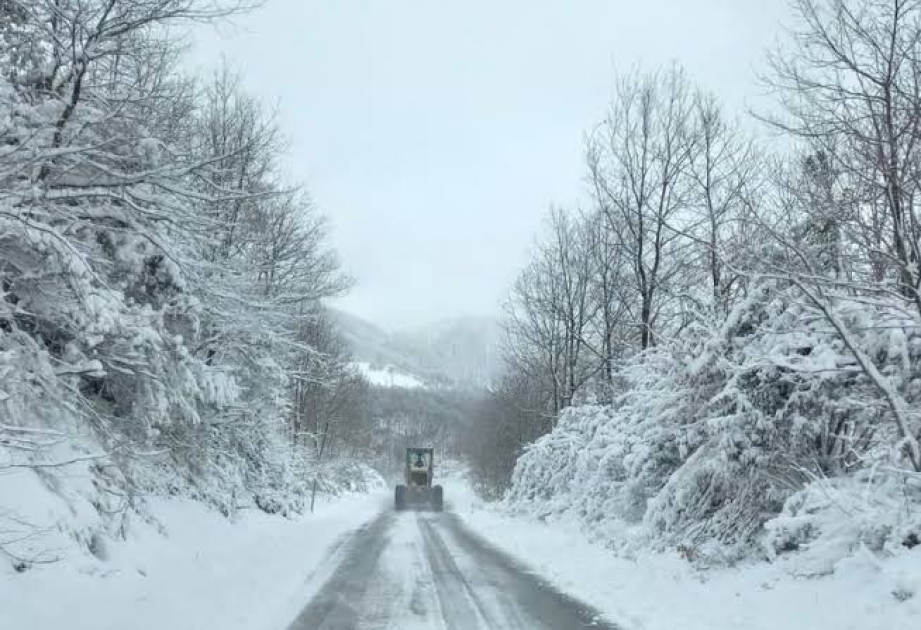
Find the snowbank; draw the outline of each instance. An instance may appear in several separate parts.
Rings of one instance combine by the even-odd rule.
[[[921,545],[885,559],[861,548],[835,562],[830,573],[819,575],[810,572],[813,558],[800,554],[787,554],[770,563],[750,561],[731,567],[701,569],[676,552],[641,552],[627,560],[598,542],[590,542],[580,521],[571,516],[548,516],[544,523],[529,515],[512,515],[500,505],[483,505],[464,480],[453,479],[445,490],[451,506],[470,528],[566,593],[591,604],[613,622],[629,630],[913,630],[921,626]]]
[[[320,498],[315,513],[289,519],[255,510],[239,512],[232,521],[200,502],[178,499],[149,499],[149,513],[155,517],[146,522],[134,517],[126,525],[126,541],[96,540],[92,554],[71,553],[48,564],[36,564],[20,574],[8,563],[0,563],[0,627],[11,630],[162,630],[167,627],[185,630],[278,630],[285,627],[327,577],[318,568],[346,533],[372,518],[384,506],[384,495],[351,494],[338,499]],[[49,549],[49,557],[61,551]]]
[[[325,577],[314,573],[341,537],[378,513],[389,499],[382,477],[367,467],[353,462],[330,462],[324,469],[314,513],[270,510],[238,494],[234,510],[207,500],[211,491],[196,499],[190,489],[163,477],[163,492],[124,491],[124,480],[100,459],[47,468],[22,467],[0,471],[0,627],[4,630],[161,630],[166,627],[187,630],[279,630],[293,619]],[[53,450],[56,461],[62,461],[78,442],[69,441]],[[300,497],[299,503],[310,503],[308,493]]]

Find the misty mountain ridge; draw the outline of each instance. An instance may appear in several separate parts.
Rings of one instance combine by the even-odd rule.
[[[391,333],[376,324],[356,315],[334,308],[328,309],[352,353],[354,362],[365,363],[378,369],[399,372],[421,381],[430,386],[466,389],[487,387],[499,373],[499,354],[497,350],[499,327],[496,321],[489,317],[467,316],[446,318],[421,327]]]

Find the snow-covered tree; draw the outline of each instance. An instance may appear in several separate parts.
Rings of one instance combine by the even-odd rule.
[[[186,0],[11,0],[0,5],[0,375],[0,467],[63,467],[98,463],[92,474],[109,476],[113,493],[100,497],[100,505],[120,495],[134,502],[134,489],[191,493],[230,511],[252,502],[271,512],[298,506],[308,485],[305,470],[316,454],[291,440],[297,406],[294,382],[323,382],[343,358],[325,354],[303,331],[322,300],[340,294],[349,284],[328,241],[327,223],[303,191],[282,181],[278,169],[284,144],[271,116],[243,91],[230,70],[222,70],[207,84],[185,75],[177,67],[182,43],[172,36],[176,23],[224,18],[246,8],[245,3]]]

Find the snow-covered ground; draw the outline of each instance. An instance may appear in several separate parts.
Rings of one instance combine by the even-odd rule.
[[[187,630],[280,630],[293,620],[339,564],[331,558],[347,533],[370,521],[381,509],[391,509],[391,496],[387,493],[357,494],[319,503],[316,513],[291,520],[248,510],[232,521],[194,501],[151,499],[148,505],[161,527],[135,519],[125,542],[108,542],[98,556],[71,554],[56,562],[15,573],[9,562],[0,563],[0,627],[4,630],[161,630],[166,627]],[[444,480],[448,505],[473,531],[564,592],[596,607],[607,619],[628,630],[915,630],[921,626],[921,546],[887,560],[862,552],[837,563],[830,574],[817,578],[796,577],[803,568],[802,555],[789,554],[772,563],[756,562],[731,568],[699,570],[676,554],[643,554],[628,560],[587,539],[576,523],[557,521],[550,524],[503,512],[480,502],[459,473]]]
[[[795,578],[800,568],[796,557],[723,569],[697,570],[680,556],[650,553],[631,560],[618,557],[606,548],[590,542],[575,523],[555,522],[551,525],[525,517],[511,516],[481,503],[461,477],[446,481],[446,501],[472,530],[554,584],[559,589],[592,605],[610,620],[628,630],[916,630],[921,627],[921,546],[885,562],[866,552],[837,563],[832,574],[817,578]]]
[[[411,389],[427,387],[425,383],[413,375],[403,372],[392,366],[377,367],[368,362],[357,361],[349,364],[356,372],[364,377],[370,384],[381,387],[391,387]]]
[[[48,565],[37,565],[22,573],[15,573],[8,562],[0,563],[0,627],[4,630],[215,630],[279,630],[286,627],[324,581],[334,562],[324,562],[348,533],[369,520],[383,508],[385,496],[357,494],[318,503],[315,513],[291,519],[250,511],[241,513],[234,522],[194,501],[153,499],[148,506],[163,528],[136,521],[126,541],[107,544],[103,561],[89,555],[71,555]]]

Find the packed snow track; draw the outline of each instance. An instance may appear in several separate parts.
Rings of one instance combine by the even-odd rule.
[[[327,582],[291,625],[288,630],[423,630],[519,630],[592,628],[615,630],[586,605],[561,594],[465,529],[456,516],[449,513],[409,512],[385,512],[359,530],[339,549],[337,567]]]

